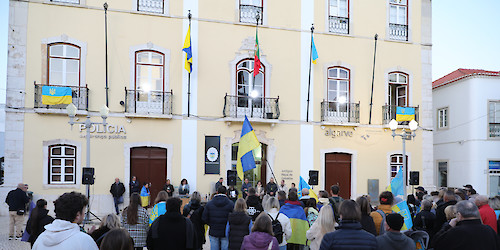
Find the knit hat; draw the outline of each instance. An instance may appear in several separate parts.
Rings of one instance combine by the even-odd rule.
[[[389,227],[394,230],[399,231],[400,231],[404,223],[404,219],[400,214],[396,213],[391,213],[386,216],[386,221]]]

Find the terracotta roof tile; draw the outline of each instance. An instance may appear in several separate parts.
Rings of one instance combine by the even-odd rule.
[[[479,69],[466,69],[460,68],[456,70],[434,81],[433,80],[432,88],[434,89],[439,87],[444,86],[462,79],[475,75],[496,76],[500,76],[500,71],[490,71]]]

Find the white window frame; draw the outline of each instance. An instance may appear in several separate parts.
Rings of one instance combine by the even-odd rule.
[[[129,89],[135,89],[136,77],[136,52],[143,51],[153,51],[158,52],[164,55],[164,59],[163,82],[163,86],[165,91],[170,89],[169,83],[170,55],[170,50],[154,44],[152,43],[143,44],[137,45],[130,47],[129,51],[130,71],[130,80]]]
[[[135,52],[135,90],[142,90],[147,92],[154,91],[160,91],[165,92],[165,80],[164,76],[165,66],[165,55],[159,51],[149,50],[140,50]],[[159,79],[153,78],[152,74],[152,70],[156,68],[160,68],[161,72],[161,80],[162,84],[161,89],[158,89],[156,84],[154,84],[154,81]],[[139,62],[138,58],[140,53],[146,53],[148,58],[148,62]],[[142,89],[139,83],[141,79],[146,79],[149,84],[149,88]],[[162,63],[153,63],[152,58],[154,54],[160,55],[162,59]],[[141,67],[147,67],[148,75],[140,78],[139,73]]]
[[[500,100],[488,100],[488,107],[487,105],[488,110],[488,114],[487,119],[488,119],[487,132],[487,138],[496,140],[500,138],[500,136],[491,136],[490,129],[490,125],[491,127],[493,123],[497,126],[500,126]],[[492,108],[493,105],[493,110]]]
[[[240,21],[241,12],[240,7],[240,5],[252,5],[258,7],[260,7],[257,5],[253,3],[257,2],[261,2],[262,11],[259,22],[259,25],[266,25],[268,24],[267,11],[267,1],[269,0],[235,0],[235,7],[236,19],[236,23],[255,25],[256,23],[255,19],[251,22],[244,22]]]
[[[244,59],[249,58],[254,58],[253,51],[255,43],[255,37],[249,37],[243,41],[242,48],[240,48],[240,51],[233,60],[229,62],[229,68],[231,83],[231,94],[236,96],[238,93],[236,86],[237,86],[237,64]],[[265,67],[264,82],[265,82],[264,86],[264,90],[265,96],[263,97],[268,97],[270,91],[270,87],[271,83],[270,79],[272,71],[272,66],[267,60],[261,49],[260,62],[261,60],[261,65]]]
[[[139,2],[143,2],[147,1],[158,2],[157,0],[132,0],[132,6],[134,7],[134,11],[136,11],[140,13],[148,13],[154,15],[161,15],[165,16],[169,15],[169,0],[162,0],[163,4],[163,8],[161,12],[157,11],[153,11],[145,9],[143,9],[139,10]]]
[[[449,111],[448,107],[444,107],[446,108],[441,108],[437,110],[437,125],[438,129],[443,129],[448,128],[449,124]]]
[[[55,188],[75,189],[79,189],[81,185],[82,174],[81,165],[81,143],[76,141],[61,139],[45,141],[43,143],[43,187],[48,189]],[[74,173],[75,179],[74,183],[49,183],[50,174],[49,176],[50,166],[49,162],[50,156],[49,149],[53,146],[57,145],[67,145],[75,147],[75,152]]]
[[[47,2],[61,3],[70,4],[74,4],[81,5],[85,4],[84,0],[48,0]]]
[[[391,181],[396,175],[399,170],[399,168],[403,166],[403,154],[399,153],[395,153],[397,154],[391,154],[389,157],[389,176]],[[396,157],[397,162],[392,162],[392,158],[395,157]],[[407,166],[409,158],[408,155],[406,155],[407,159]],[[396,167],[395,171],[394,169],[393,171],[393,167]],[[406,171],[409,172],[409,170]]]
[[[489,168],[490,162],[500,162],[500,159],[496,159],[492,160],[493,159],[489,159],[487,160],[488,166],[487,165],[488,171],[488,186],[487,191],[489,196],[491,197],[493,197],[498,194],[491,196],[492,192],[491,194],[491,179],[492,177],[496,177],[499,178],[499,183],[500,181],[500,169],[491,169]]]
[[[66,86],[79,87],[83,85],[80,81],[81,67],[82,67],[81,62],[81,48],[74,44],[67,43],[63,43],[57,42],[59,43],[52,43],[47,45],[47,58],[48,62],[47,73],[47,84],[52,85]],[[77,76],[78,81],[76,84],[68,83],[67,76],[69,72],[67,71],[68,63],[72,61],[78,61],[78,78]],[[60,83],[53,82],[51,79],[52,72],[54,72],[51,67],[52,60],[61,60],[62,62],[61,76],[62,78]],[[51,49],[57,46],[62,46],[63,52],[62,56],[55,55],[51,55]],[[68,48],[72,47],[78,49],[78,57],[71,57],[67,55]]]
[[[394,24],[404,25],[408,25],[408,17],[409,9],[408,11],[409,4],[409,0],[389,0],[389,23]],[[391,21],[391,9],[394,9],[392,8],[396,8],[396,18],[395,22]],[[404,13],[404,22],[400,22],[399,18],[400,20],[401,13]]]
[[[351,33],[351,29],[350,4],[350,0],[327,0],[327,27],[327,32],[331,33],[347,35]],[[332,18],[338,18],[339,22],[336,27],[338,31],[331,30],[330,27],[331,27],[330,20]],[[341,23],[340,22],[341,19],[347,19],[347,26],[344,30],[343,27]],[[331,6],[332,2],[336,2],[337,3],[337,7],[333,9],[337,13],[332,13],[332,7]],[[342,1],[344,3],[346,7],[344,12],[342,12],[340,7]]]
[[[409,74],[402,72],[389,72],[388,75],[388,105],[394,105],[398,106],[407,107],[409,106]],[[404,86],[405,88],[405,92],[404,96],[396,96],[395,103],[391,103],[392,99],[392,95],[397,95],[397,89],[403,86]],[[405,102],[404,105],[399,105],[399,101],[397,100],[401,97],[405,98]],[[400,79],[401,75],[406,77],[406,82],[402,82]],[[396,75],[396,81],[392,81],[390,80],[391,76],[392,75]],[[392,85],[394,85],[395,89],[394,93],[392,93]],[[399,85],[400,86],[395,86],[395,85]]]

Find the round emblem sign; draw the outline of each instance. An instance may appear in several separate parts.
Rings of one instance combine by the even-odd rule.
[[[207,159],[212,162],[216,161],[218,158],[218,152],[216,148],[212,147],[210,147],[207,151]]]

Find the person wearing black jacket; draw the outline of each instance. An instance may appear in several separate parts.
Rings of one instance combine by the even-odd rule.
[[[114,202],[116,213],[118,216],[119,212],[119,204],[123,203],[123,197],[122,197],[125,191],[125,187],[124,187],[123,183],[120,182],[119,178],[115,178],[115,182],[111,185],[110,189],[110,193],[112,194]]]
[[[29,203],[29,198],[26,193],[26,187],[24,183],[19,183],[16,189],[9,192],[7,196],[5,201],[9,207],[9,215],[10,219],[9,226],[9,240],[13,240],[15,236],[17,238],[22,238],[22,225],[24,221],[24,216],[26,207],[26,203]],[[15,235],[13,234],[15,230]]]
[[[194,229],[194,239],[195,237],[194,249],[202,249],[203,243],[204,245],[206,241],[205,232],[205,223],[202,219],[202,215],[205,207],[201,205],[201,195],[196,191],[192,193],[190,202],[184,206],[183,212],[183,216],[184,216],[190,219],[193,225]]]
[[[226,228],[226,235],[229,241],[229,250],[239,250],[245,236],[250,234],[252,223],[251,217],[247,213],[247,207],[244,199],[240,198],[235,202],[234,211],[228,215],[228,222]]]
[[[356,199],[356,203],[360,206],[361,214],[361,220],[360,222],[364,230],[374,235],[375,236],[377,236],[377,234],[375,226],[373,219],[370,215],[371,211],[371,207],[368,201],[365,197],[361,196]],[[333,205],[329,207],[333,210]]]
[[[251,187],[248,192],[249,194],[246,199],[247,209],[248,213],[251,217],[253,222],[261,212],[264,211],[263,207],[259,198],[256,194],[256,192],[255,188]]]
[[[39,199],[36,203],[36,207],[32,210],[30,218],[28,220],[26,228],[27,233],[29,233],[29,237],[28,242],[30,242],[32,248],[34,243],[40,234],[45,230],[44,226],[51,223],[55,219],[48,215],[48,210],[46,209],[47,201],[43,199]]]
[[[163,190],[167,192],[168,196],[168,197],[172,197],[173,195],[174,190],[175,190],[173,185],[169,183],[171,182],[169,181],[171,180],[167,179],[165,184]]]
[[[233,202],[228,199],[226,195],[227,190],[225,186],[220,186],[217,191],[217,193],[212,200],[207,203],[203,212],[202,219],[205,222],[209,225],[209,237],[210,241],[211,249],[228,249],[228,240],[225,236],[225,230],[229,213],[233,211]]]
[[[132,179],[129,184],[129,191],[130,195],[133,193],[140,193],[141,187],[140,183],[137,180],[136,176],[132,176]]]
[[[447,190],[444,195],[443,198],[444,203],[443,203],[437,207],[436,212],[436,217],[434,225],[434,232],[435,232],[439,231],[444,223],[447,222],[446,215],[444,211],[446,207],[457,204],[457,203],[454,192],[450,190]]]
[[[436,217],[430,210],[431,210],[432,206],[432,202],[427,200],[424,200],[421,202],[422,206],[422,211],[416,214],[413,225],[414,230],[422,230],[427,232],[430,237],[431,241],[433,239],[434,231],[434,225]]]
[[[271,177],[269,183],[267,183],[266,188],[266,194],[270,195],[271,196],[275,196],[277,191],[278,191],[278,187],[276,183],[274,182],[274,178]]]
[[[111,214],[106,215],[101,222],[100,226],[98,229],[94,230],[91,232],[89,232],[89,234],[94,240],[98,246],[100,246],[103,239],[107,233],[113,229],[122,227],[121,226],[120,220],[117,215]]]

